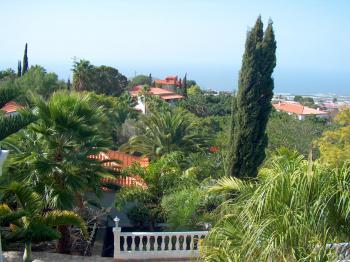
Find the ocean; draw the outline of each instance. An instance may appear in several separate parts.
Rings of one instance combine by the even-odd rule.
[[[148,75],[150,72],[154,78],[161,79],[168,75],[177,75],[182,78],[187,71],[187,79],[195,80],[201,88],[219,91],[233,91],[237,89],[238,84],[239,66],[231,65],[190,65],[152,65],[152,63],[145,65],[134,65],[126,64],[108,63],[107,65],[115,67],[123,74],[130,78],[138,74],[143,74]],[[285,93],[305,95],[322,94],[332,94],[350,96],[350,72],[326,72],[304,69],[292,69],[280,68],[277,66],[273,75],[275,82],[275,93]],[[52,65],[44,66],[49,71],[53,71],[58,74],[61,79],[72,78],[71,64]]]

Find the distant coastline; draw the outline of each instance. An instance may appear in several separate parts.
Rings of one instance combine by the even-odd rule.
[[[152,65],[138,64],[132,65],[105,61],[91,61],[97,65],[108,65],[117,68],[121,73],[130,78],[137,74],[143,74],[147,75],[150,73],[156,78],[162,78],[167,75],[177,75],[182,78],[187,72],[187,77],[194,80],[204,89],[208,90],[232,92],[237,89],[239,69],[238,65],[193,65],[195,64],[179,65],[176,64],[172,65]],[[275,93],[282,93],[302,95],[308,96],[313,95],[323,95],[350,96],[350,73],[344,72],[309,72],[303,69],[298,70],[294,69],[287,70],[280,69],[277,64],[277,68],[274,74],[275,84]],[[68,60],[67,62],[57,63],[51,63],[39,61],[32,61],[32,63],[42,65],[49,72],[54,72],[62,79],[67,80],[69,77],[72,81],[72,71],[71,73],[72,62]],[[15,69],[17,65],[12,63],[1,63],[0,68],[2,70],[11,67]]]

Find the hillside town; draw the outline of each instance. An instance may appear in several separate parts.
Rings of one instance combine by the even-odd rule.
[[[42,262],[183,261],[277,262],[332,261],[350,261],[350,100],[347,89],[348,49],[348,4],[285,2],[206,1],[130,1],[42,1],[36,3],[32,1],[3,1],[0,10],[5,39],[0,49],[0,203],[0,262]],[[312,90],[336,92],[340,94],[312,94]]]

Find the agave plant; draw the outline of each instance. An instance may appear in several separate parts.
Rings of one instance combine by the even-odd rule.
[[[85,223],[82,218],[73,212],[65,210],[45,210],[44,202],[42,201],[42,197],[33,191],[28,186],[14,182],[9,185],[1,188],[3,195],[13,195],[16,200],[17,208],[13,209],[8,205],[4,203],[0,205],[0,225],[3,227],[9,225],[9,231],[3,231],[2,234],[5,240],[23,242],[25,246],[23,261],[32,261],[31,256],[31,244],[34,242],[41,242],[60,238],[60,232],[56,229],[60,226],[74,225],[81,229],[82,233],[87,237],[87,231]]]
[[[218,214],[221,218],[210,233],[203,246],[206,261],[327,261],[333,256],[326,248],[326,243],[342,242],[349,241],[350,219],[350,165],[346,164],[340,168],[330,169],[319,163],[306,160],[296,153],[281,148],[264,169],[262,168],[257,180],[245,181],[232,177],[221,179],[210,191],[226,195],[228,200],[221,207]]]

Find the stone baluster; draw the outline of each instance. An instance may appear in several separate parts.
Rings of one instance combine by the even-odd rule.
[[[136,236],[132,235],[131,244],[131,251],[135,251],[136,248],[135,237]]]
[[[191,234],[190,237],[190,242],[189,246],[190,250],[194,250],[194,235]]]
[[[123,237],[124,241],[123,246],[123,251],[127,251],[128,246],[127,245],[127,236],[125,236]]]
[[[150,235],[145,236],[147,237],[146,250],[146,251],[150,251],[151,250],[150,239],[151,241]]]
[[[119,223],[120,219],[117,217],[114,218],[115,226],[113,229],[114,239],[114,257],[115,259],[120,257],[120,241],[121,227],[119,227]],[[124,244],[126,242],[125,240]]]
[[[175,235],[176,239],[175,246],[175,250],[178,251],[180,246],[180,238],[179,240],[180,235],[176,234],[178,235]]]
[[[165,249],[165,242],[166,236],[161,236],[161,251],[164,251]]]

